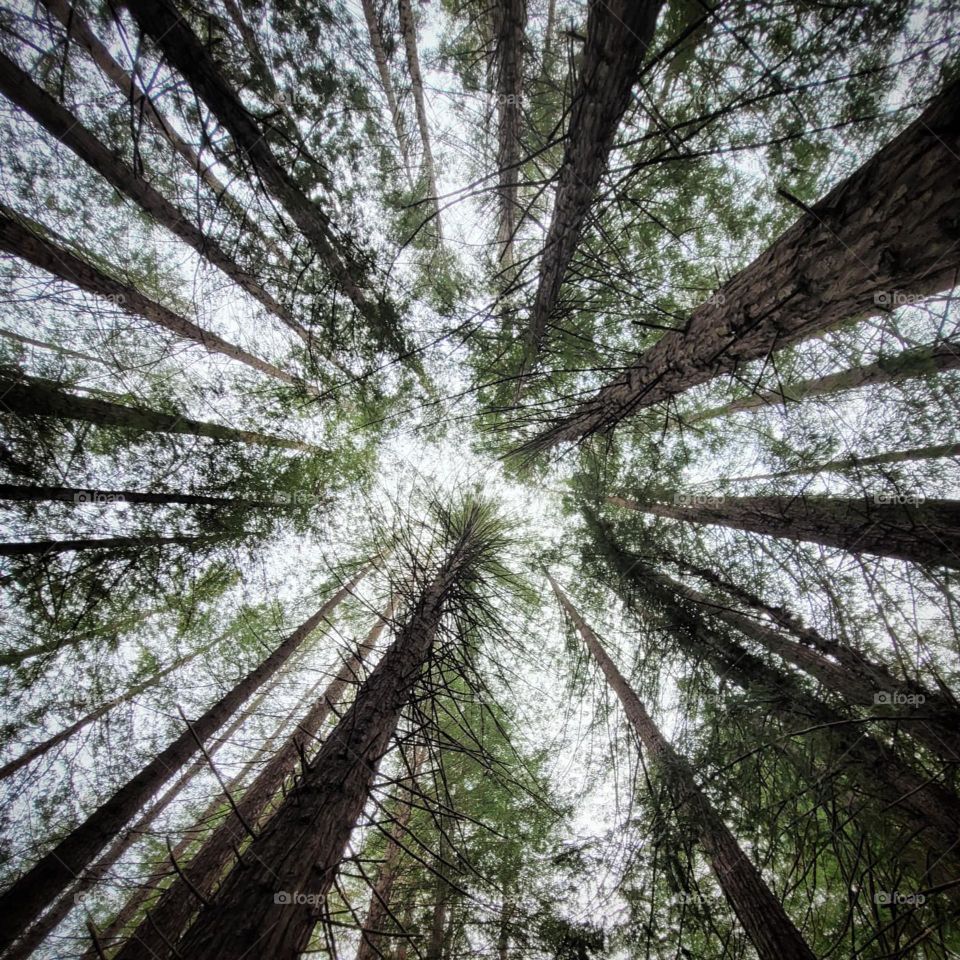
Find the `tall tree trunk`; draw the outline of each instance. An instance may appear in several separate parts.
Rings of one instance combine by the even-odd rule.
[[[93,264],[84,260],[26,226],[12,209],[0,203],[0,248],[83,290],[107,298],[130,315],[141,317],[201,346],[210,353],[221,354],[289,385],[296,386],[315,394],[316,389],[278,367],[251,354],[234,344],[206,330],[147,297],[133,287],[105,273]]]
[[[76,551],[97,550],[116,552],[144,549],[148,547],[172,545],[199,545],[221,542],[233,538],[235,534],[219,534],[215,535],[186,535],[166,536],[144,535],[124,537],[72,539],[7,542],[0,542],[0,556],[20,556],[39,555],[46,556]]]
[[[589,511],[584,514],[600,549],[620,579],[616,585],[628,606],[635,607],[638,597],[646,597],[663,611],[672,629],[671,635],[691,660],[707,659],[720,678],[731,681],[757,697],[765,709],[806,731],[813,727],[830,731],[830,738],[842,760],[852,767],[858,789],[891,811],[912,837],[922,838],[933,862],[919,867],[925,879],[951,880],[960,868],[960,849],[956,843],[960,828],[960,803],[954,793],[926,777],[917,775],[899,756],[868,734],[851,716],[837,711],[808,692],[794,676],[774,669],[723,632],[710,630],[690,606],[672,592],[667,581],[644,560],[623,548]]]
[[[133,699],[142,693],[153,688],[171,673],[180,669],[208,650],[218,641],[214,641],[196,649],[177,659],[165,668],[155,672],[143,681],[132,685],[123,692],[90,711],[62,730],[26,751],[0,768],[0,782],[24,766],[39,758],[109,712],[114,708]]]
[[[264,814],[284,784],[295,771],[303,748],[316,736],[350,684],[357,681],[366,659],[372,653],[391,615],[389,608],[378,620],[356,652],[347,659],[325,691],[282,746],[263,767],[239,800],[183,869],[183,876],[176,879],[164,892],[115,956],[113,960],[139,960],[143,957],[172,958],[177,956],[173,946],[184,932],[197,907],[198,893],[204,897],[210,895],[248,836],[248,828],[256,830]]]
[[[434,883],[434,901],[431,916],[431,922],[425,960],[443,960],[444,947],[446,942],[447,920],[451,889],[446,879],[446,863],[449,859],[450,847],[446,832],[447,820],[442,811],[438,817],[439,833],[439,855],[436,859]]]
[[[178,946],[180,955],[195,960],[240,956],[254,942],[261,953],[277,960],[295,960],[308,944],[322,901],[332,885],[351,832],[366,802],[381,758],[387,750],[403,708],[422,671],[446,607],[447,596],[473,558],[477,528],[472,518],[433,578],[424,588],[394,641],[303,775],[265,828],[251,844],[243,868],[234,868]]]
[[[863,366],[850,368],[821,377],[782,385],[776,390],[761,391],[721,406],[682,418],[688,425],[746,410],[751,410],[782,403],[785,407],[809,399],[847,391],[870,385],[894,383],[935,375],[940,372],[960,368],[960,344],[945,342],[936,345],[910,349],[893,356],[883,357],[872,363]]]
[[[510,937],[511,923],[515,905],[512,900],[505,896],[501,909],[498,921],[497,954],[498,960],[509,960]]]
[[[38,340],[4,329],[0,329],[0,336],[10,339],[22,344],[36,347],[54,352],[64,356],[95,363],[99,365],[104,363],[104,359],[55,344]]]
[[[240,498],[218,497],[181,493],[157,493],[126,490],[106,490],[99,488],[83,488],[37,485],[21,485],[0,483],[0,500],[37,503],[44,502],[63,502],[83,504],[133,503],[140,504],[165,504],[237,507],[264,507],[277,506],[275,502]]]
[[[287,638],[258,666],[237,683],[155,757],[43,857],[0,897],[0,950],[5,949],[52,903],[106,846],[154,793],[199,750],[198,744],[208,740],[266,682],[282,667],[340,602],[348,596],[371,567],[365,567]]]
[[[862,457],[853,455],[824,462],[765,474],[727,478],[726,482],[739,482],[755,480],[781,479],[789,477],[859,469],[865,467],[935,459],[960,457],[960,443],[947,443],[886,452]]]
[[[408,69],[411,81],[411,89],[422,147],[422,165],[430,201],[434,216],[434,232],[438,243],[442,245],[443,239],[435,165],[432,150],[417,43],[416,26],[411,0],[398,0],[400,30],[403,37]]]
[[[245,430],[241,430],[140,407],[127,406],[96,398],[80,397],[63,391],[56,383],[0,368],[0,414],[8,413],[27,418],[35,416],[77,420],[103,426],[120,427],[136,430],[204,437],[281,448],[319,452],[319,448],[298,441]]]
[[[552,588],[565,612],[575,626],[588,650],[602,671],[608,684],[618,697],[630,723],[663,779],[677,815],[689,824],[720,885],[727,900],[747,934],[761,960],[815,960],[813,953],[755,867],[697,784],[692,770],[686,760],[676,753],[663,736],[638,697],[609,657],[596,636],[558,585],[548,574]]]
[[[509,269],[513,263],[513,247],[517,221],[520,148],[520,135],[522,115],[524,49],[527,15],[526,0],[495,0],[493,7],[495,46],[494,56],[498,118],[498,148],[497,152],[499,216],[498,230],[499,260],[502,269]]]
[[[551,223],[545,240],[536,295],[531,311],[524,369],[531,370],[536,363],[549,320],[556,307],[565,273],[578,246],[602,176],[605,172],[618,127],[631,101],[633,87],[654,33],[656,22],[663,0],[590,0],[588,7],[587,35],[573,99]]]
[[[874,499],[795,495],[703,498],[705,503],[643,503],[618,496],[608,496],[606,500],[618,506],[651,514],[695,523],[720,525],[770,536],[840,548],[855,554],[874,554],[929,565],[960,569],[960,500],[927,500],[921,503],[885,502],[897,499],[897,494],[876,494]]]
[[[657,404],[781,348],[802,341],[851,318],[882,312],[882,296],[925,297],[954,286],[960,263],[960,250],[953,225],[960,219],[960,83],[946,88],[914,123],[822,199],[754,261],[693,312],[684,330],[667,333],[623,374],[522,446],[531,452],[609,429],[637,410]]]
[[[402,353],[407,349],[398,332],[394,308],[385,301],[372,302],[368,297],[365,271],[337,235],[328,215],[304,194],[273,153],[261,129],[222,74],[208,51],[170,0],[128,0],[126,6],[142,31],[153,40],[172,66],[186,79],[197,94],[219,119],[259,176],[268,191],[275,197],[307,239],[333,277],[383,343],[390,343]]]
[[[263,691],[246,706],[223,732],[222,736],[212,741],[206,748],[207,756],[200,756],[151,804],[130,828],[119,833],[104,851],[27,931],[4,956],[4,960],[26,960],[76,907],[83,894],[102,880],[117,861],[139,840],[148,832],[156,820],[182,792],[189,783],[208,766],[208,756],[212,759],[258,708],[269,691]]]
[[[379,21],[373,0],[361,0],[363,11],[374,56],[381,84],[389,109],[407,181],[412,190],[416,182],[411,169],[409,137],[405,128],[396,93],[390,73],[389,66],[382,40]]]
[[[244,269],[211,237],[206,235],[179,209],[139,176],[82,124],[80,119],[38,85],[12,61],[0,52],[0,91],[27,113],[53,137],[67,147],[102,176],[119,192],[133,201],[148,215],[189,246],[202,258],[206,259],[286,325],[297,331],[301,338],[308,339],[308,334],[286,309],[248,272]]]
[[[396,799],[395,810],[384,856],[373,887],[367,912],[363,925],[356,960],[379,960],[384,954],[381,944],[386,924],[391,915],[391,902],[400,867],[403,840],[412,814],[412,804],[401,795]],[[411,769],[412,784],[406,789],[412,792],[416,787],[416,780],[425,757],[425,751],[415,749]]]

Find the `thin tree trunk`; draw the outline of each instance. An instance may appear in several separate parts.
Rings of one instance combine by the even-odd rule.
[[[543,58],[544,65],[548,64],[551,56],[554,36],[556,16],[556,0],[548,0],[548,4],[546,24],[544,39]]]
[[[138,550],[153,546],[214,544],[232,538],[232,534],[221,534],[217,535],[188,535],[166,536],[143,535],[126,537],[45,540],[18,542],[0,542],[0,556],[52,555],[70,552],[90,550],[119,551]]]
[[[886,502],[884,498],[896,500],[898,494],[877,494],[873,499],[812,496],[761,496],[704,498],[704,503],[643,503],[618,496],[608,496],[606,500],[618,506],[659,516],[701,524],[713,524],[783,538],[843,549],[855,554],[870,554],[900,559],[920,564],[960,569],[960,500],[928,500],[916,503]]]
[[[372,302],[367,296],[365,272],[338,237],[328,215],[303,193],[270,149],[263,132],[222,74],[208,51],[170,0],[128,0],[126,6],[142,31],[153,40],[169,62],[190,84],[229,132],[239,150],[254,168],[268,190],[280,203],[307,239],[338,284],[382,339],[405,352],[406,348],[398,334],[394,309],[384,301]]]
[[[75,115],[46,92],[12,61],[0,52],[0,91],[26,112],[52,136],[67,147],[111,184],[117,191],[131,199],[147,214],[216,267],[287,326],[297,331],[302,338],[308,339],[307,333],[301,326],[252,275],[242,268],[218,243],[195,226],[186,215],[138,175],[81,123]]]
[[[186,665],[208,650],[218,641],[214,641],[179,658],[163,669],[155,672],[146,679],[133,685],[117,696],[105,702],[62,730],[26,751],[0,768],[0,782],[34,760],[42,756],[109,712],[118,705],[128,702],[140,694],[154,687],[168,675]]]
[[[127,406],[96,398],[75,396],[62,390],[53,382],[0,369],[0,413],[14,414],[26,418],[37,416],[83,421],[102,426],[121,427],[135,430],[213,438],[272,447],[319,452],[319,448],[302,442],[246,430],[241,430],[140,407]]]
[[[0,897],[0,949],[5,949],[52,903],[110,842],[153,794],[200,749],[198,744],[207,740],[260,688],[281,668],[341,601],[351,594],[354,587],[370,568],[365,567],[314,614],[292,633],[258,666],[237,683],[155,757],[43,857]]]
[[[715,408],[683,418],[688,425],[746,410],[751,410],[782,403],[786,407],[804,400],[844,392],[870,385],[894,383],[935,375],[943,371],[960,369],[960,344],[945,342],[934,346],[914,348],[893,356],[884,357],[864,366],[850,368],[818,378],[781,385],[777,390],[762,391]]]
[[[0,483],[0,500],[19,502],[63,502],[83,504],[133,503],[138,504],[167,504],[236,507],[266,507],[275,506],[276,502],[225,497],[218,497],[180,493],[157,493],[126,490],[106,490],[99,488],[83,488],[36,485],[21,485]]]
[[[627,717],[666,785],[677,815],[694,829],[697,842],[710,864],[728,902],[742,925],[761,960],[815,960],[814,955],[760,874],[697,784],[692,770],[686,760],[676,753],[663,736],[638,697],[607,654],[596,636],[555,581],[548,575],[552,588],[565,612],[575,626],[591,655],[601,669],[608,684],[618,697]]]
[[[411,88],[422,146],[423,160],[422,164],[429,196],[434,215],[435,234],[438,243],[443,244],[443,234],[441,222],[435,164],[432,151],[417,44],[416,24],[410,0],[398,0],[400,30],[403,37],[408,69],[411,81]]]
[[[356,960],[380,960],[384,953],[381,944],[386,924],[391,915],[391,902],[395,884],[399,874],[402,850],[402,842],[412,814],[412,805],[401,796],[397,798],[395,812],[383,860],[378,872],[363,925]],[[413,791],[425,755],[425,751],[415,750],[411,772],[412,781],[409,791]]]
[[[510,899],[505,898],[502,904],[499,919],[498,927],[497,954],[498,960],[509,960],[510,934],[510,926],[515,905]]]
[[[0,329],[0,336],[13,340],[22,344],[36,347],[54,352],[61,355],[98,364],[104,364],[104,359],[55,344],[30,338],[5,329]]]
[[[817,727],[828,731],[840,762],[853,765],[859,791],[893,812],[912,838],[923,838],[925,850],[931,854],[929,864],[920,866],[924,881],[931,877],[934,882],[953,879],[960,868],[960,803],[954,793],[924,776],[919,776],[894,753],[864,731],[850,716],[838,712],[805,690],[793,676],[774,669],[724,633],[708,629],[701,618],[673,593],[665,579],[640,557],[625,550],[593,515],[585,513],[599,548],[621,579],[617,586],[629,607],[635,607],[639,595],[649,598],[664,611],[673,631],[671,635],[691,660],[707,659],[721,680],[729,680],[756,696],[765,711],[772,712],[804,731]]]
[[[960,443],[948,443],[887,452],[863,457],[854,455],[820,463],[765,474],[727,478],[725,482],[739,482],[755,480],[781,479],[789,477],[859,469],[865,467],[907,462],[913,462],[931,459],[952,458],[960,456]]]
[[[347,659],[323,694],[282,746],[265,765],[239,801],[202,845],[183,870],[183,878],[178,877],[164,892],[115,956],[113,960],[139,960],[143,957],[172,958],[177,955],[171,946],[179,940],[197,909],[197,893],[204,897],[210,895],[248,836],[248,827],[256,830],[265,812],[291,774],[295,772],[303,746],[314,739],[350,684],[357,681],[365,661],[373,651],[392,614],[389,608],[378,620],[356,652]]]
[[[631,101],[633,87],[649,46],[663,0],[591,0],[588,6],[587,33],[579,75],[573,97],[563,159],[560,170],[553,215],[544,245],[537,291],[531,311],[524,369],[531,370],[536,363],[550,318],[555,309],[565,274],[579,243],[610,154],[618,127]]]
[[[373,0],[361,0],[363,10],[371,45],[381,84],[390,112],[403,166],[408,183],[412,189],[415,184],[410,162],[410,143],[398,102],[381,36],[379,22]]]
[[[119,833],[107,848],[54,903],[11,949],[8,954],[4,954],[5,960],[25,960],[59,925],[77,905],[81,895],[103,879],[111,868],[151,827],[155,821],[181,793],[184,789],[208,764],[207,756],[201,756],[184,771],[177,779],[140,817],[128,830]],[[265,690],[250,703],[206,750],[211,759],[257,709],[267,694]]]
[[[265,828],[251,844],[243,866],[232,871],[178,946],[179,955],[196,960],[212,960],[242,954],[255,942],[260,953],[276,960],[295,960],[307,946],[323,900],[332,885],[351,832],[366,802],[380,761],[387,750],[403,708],[422,671],[446,607],[447,596],[472,559],[477,528],[471,517],[432,581],[427,584],[394,641],[303,775]]]
[[[105,273],[93,264],[84,260],[25,226],[14,210],[0,203],[0,248],[85,291],[107,298],[130,315],[141,317],[201,346],[211,354],[221,354],[282,382],[316,393],[315,389],[277,366],[252,355],[238,346],[204,329],[149,298],[133,287]]]
[[[693,312],[684,330],[668,333],[642,354],[629,370],[527,442],[521,449],[530,452],[613,428],[620,420],[643,408],[657,404],[770,353],[823,332],[848,319],[882,312],[882,296],[916,299],[953,287],[960,267],[960,250],[953,225],[960,216],[960,85],[955,83],[943,91],[917,120],[821,200],[754,261]]]

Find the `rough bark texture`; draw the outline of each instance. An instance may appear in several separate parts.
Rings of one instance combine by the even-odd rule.
[[[280,644],[262,663],[243,678],[89,816],[18,880],[0,899],[0,949],[4,949],[40,915],[100,853],[159,788],[199,750],[198,743],[206,741],[266,682],[283,666],[306,639],[349,594],[369,568],[365,568]]]
[[[942,371],[960,369],[960,344],[942,343],[932,347],[914,348],[893,356],[883,357],[870,364],[851,368],[818,378],[783,385],[777,390],[763,391],[683,419],[690,424],[746,410],[750,410],[781,403],[785,406],[808,399],[856,389],[863,386],[902,382],[906,380],[932,376]]]
[[[0,412],[25,417],[50,417],[83,421],[103,426],[120,427],[144,431],[189,435],[291,449],[316,451],[316,448],[302,442],[200,421],[139,407],[127,406],[96,398],[79,397],[64,391],[51,381],[20,375],[14,380],[7,371],[0,370]]]
[[[874,554],[929,565],[960,569],[960,500],[927,500],[921,503],[888,503],[878,493],[874,499],[809,496],[771,496],[719,497],[702,504],[660,503],[642,503],[617,496],[607,497],[608,501],[621,507],[688,522],[720,525],[770,536],[840,548],[855,554]]]
[[[261,834],[251,843],[243,868],[234,868],[178,947],[180,955],[195,960],[216,960],[228,956],[240,956],[255,943],[260,954],[278,960],[295,960],[307,946],[325,895],[332,885],[351,832],[367,800],[380,761],[387,750],[402,709],[421,672],[443,614],[447,593],[458,579],[471,550],[468,534],[452,550],[435,579],[428,584],[389,648],[319,752]],[[281,894],[287,894],[294,902],[282,902]]]
[[[725,284],[716,295],[693,312],[684,331],[668,333],[642,355],[628,371],[525,444],[524,450],[533,451],[609,429],[638,409],[654,405],[776,350],[807,338],[851,318],[882,312],[875,298],[897,296],[916,299],[953,287],[960,264],[960,85],[953,84],[940,94],[916,121],[822,199],[751,264]]]
[[[572,105],[552,217],[544,246],[537,291],[531,313],[525,369],[531,369],[536,362],[550,317],[556,306],[564,276],[581,238],[601,177],[605,171],[617,129],[630,103],[633,87],[653,35],[662,0],[590,0],[587,22],[587,35]]]
[[[198,906],[197,893],[206,896],[212,893],[227,867],[235,861],[235,851],[243,846],[248,834],[245,824],[256,829],[263,815],[299,762],[301,749],[315,737],[351,683],[357,682],[365,660],[372,652],[390,617],[389,611],[376,624],[354,654],[348,658],[323,694],[280,748],[275,752],[237,802],[237,810],[231,809],[187,864],[181,866],[184,877],[178,877],[164,892],[113,960],[138,960],[145,956],[157,959],[177,957],[173,946],[186,929]]]
[[[384,342],[392,342],[394,346],[404,347],[397,335],[395,314],[390,305],[382,301],[375,303],[369,299],[362,270],[337,237],[327,214],[301,191],[269,147],[263,132],[225,79],[204,45],[169,0],[128,0],[126,5],[143,32],[153,40],[172,66],[178,71],[217,116],[253,167],[269,192],[275,197],[307,239],[335,280]]]
[[[596,636],[551,576],[551,585],[561,605],[573,623],[611,688],[617,695],[629,720],[665,783],[676,811],[695,830],[697,841],[711,865],[726,898],[762,960],[815,960],[814,955],[756,868],[746,855],[724,822],[697,785],[692,771],[685,759],[678,755],[662,735],[637,695],[609,657]]]
[[[422,147],[422,166],[434,216],[434,230],[438,243],[443,243],[443,236],[439,206],[439,194],[437,186],[436,171],[432,150],[419,59],[416,34],[416,24],[410,0],[398,0],[399,19],[401,32],[403,37],[408,69]]]
[[[63,280],[91,293],[107,298],[128,314],[141,317],[201,346],[210,353],[218,353],[290,385],[306,387],[299,379],[201,327],[147,297],[135,288],[108,275],[95,266],[26,227],[13,210],[0,203],[0,249],[19,257]]]
[[[49,539],[24,542],[0,542],[0,556],[50,555],[76,551],[93,550],[115,551],[136,550],[154,546],[175,545],[197,545],[216,542],[226,539],[223,535],[210,536],[185,535],[179,536],[144,536],[53,540]]]
[[[21,485],[0,483],[0,499],[18,502],[69,502],[83,504],[120,502],[146,504],[167,504],[238,507],[262,507],[274,505],[269,501],[259,501],[179,493],[156,493],[126,490],[111,490],[38,485]]]

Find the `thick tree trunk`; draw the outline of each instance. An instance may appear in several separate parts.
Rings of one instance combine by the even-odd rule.
[[[179,954],[192,960],[209,960],[242,955],[255,942],[261,954],[277,960],[294,960],[306,948],[324,898],[331,887],[352,830],[366,802],[380,761],[388,748],[402,710],[425,664],[445,608],[448,592],[459,579],[472,553],[473,529],[471,525],[450,552],[433,581],[426,586],[396,638],[318,753],[264,830],[251,844],[242,869],[234,868],[178,946]]]
[[[517,220],[520,149],[520,134],[522,115],[524,51],[527,15],[526,0],[494,0],[493,17],[495,51],[494,56],[498,120],[498,148],[497,152],[499,216],[498,231],[498,255],[501,268],[506,269],[513,265],[513,246]]]
[[[67,109],[38,85],[12,61],[0,52],[0,91],[27,113],[53,137],[67,147],[108,181],[117,191],[131,199],[147,214],[216,267],[286,325],[305,338],[306,332],[296,321],[256,279],[239,265],[218,243],[195,226],[186,215],[126,165]]]
[[[104,426],[128,428],[134,430],[196,436],[281,448],[319,452],[319,448],[302,442],[195,420],[172,414],[114,403],[103,399],[79,397],[66,392],[50,381],[18,374],[11,376],[11,371],[0,369],[0,412],[27,418],[35,416],[77,420]]]
[[[814,726],[828,730],[841,761],[851,767],[859,791],[893,812],[912,837],[922,838],[928,851],[937,851],[930,864],[919,867],[926,881],[939,882],[954,879],[960,866],[960,802],[953,792],[910,769],[895,753],[863,731],[863,726],[848,715],[838,712],[805,690],[795,677],[774,669],[724,633],[708,629],[700,616],[672,592],[666,579],[641,558],[625,550],[590,513],[585,514],[600,549],[620,578],[618,585],[628,606],[635,607],[639,595],[649,599],[664,611],[679,647],[693,660],[707,659],[722,680],[728,680],[755,695],[765,708],[804,731]]]
[[[367,912],[363,925],[356,960],[380,960],[385,952],[381,945],[386,924],[391,916],[391,902],[400,867],[403,841],[412,812],[412,805],[400,795],[397,799],[383,861],[380,867],[373,887]],[[425,751],[415,750],[411,771],[412,782],[409,789],[413,791],[416,787],[416,780],[425,755]]]
[[[620,507],[693,523],[720,525],[770,536],[843,549],[855,554],[873,554],[928,565],[960,569],[960,500],[928,500],[916,503],[885,502],[897,499],[897,494],[876,494],[874,499],[795,495],[703,498],[704,503],[644,503],[617,496],[608,496],[606,500]]]
[[[915,122],[821,200],[751,264],[722,286],[721,290],[693,312],[683,332],[670,332],[644,353],[628,371],[526,443],[522,449],[532,452],[611,428],[635,411],[661,402],[778,349],[801,341],[852,318],[879,313],[894,296],[915,300],[950,288],[956,283],[960,254],[955,224],[960,220],[960,85],[954,84],[942,92]]]
[[[653,35],[662,0],[590,0],[588,8],[587,35],[573,99],[555,200],[553,217],[545,241],[536,296],[532,307],[524,368],[529,371],[535,365],[550,317],[556,306],[564,276],[579,243],[601,178],[605,171],[618,127],[630,103],[633,88]]]
[[[398,102],[380,32],[380,26],[373,0],[361,0],[364,15],[380,81],[389,109],[407,182],[412,189],[415,184],[410,162],[410,143]]]
[[[697,784],[692,770],[684,758],[678,755],[662,735],[640,700],[605,651],[596,636],[551,576],[550,583],[562,607],[577,629],[588,650],[602,671],[607,682],[619,699],[630,722],[659,774],[663,777],[674,806],[675,813],[694,829],[697,841],[713,870],[727,900],[747,934],[761,960],[814,960],[814,955],[762,877]]]
[[[201,346],[210,353],[223,355],[287,384],[315,393],[316,389],[274,365],[251,354],[241,348],[206,330],[149,298],[131,286],[110,276],[91,263],[84,260],[25,226],[16,213],[0,203],[0,248],[83,290],[106,298],[130,315],[141,317]]]
[[[249,500],[240,498],[218,497],[180,493],[156,493],[125,490],[106,490],[98,488],[83,488],[37,485],[21,485],[0,483],[0,500],[19,502],[64,502],[82,504],[132,503],[137,504],[165,504],[236,507],[268,507],[277,505],[271,501]]]
[[[112,867],[127,851],[149,831],[155,821],[171,804],[191,781],[208,766],[207,756],[201,756],[184,771],[139,818],[129,829],[120,833],[106,849],[54,903],[12,948],[9,952],[4,954],[4,960],[26,960],[35,950],[77,906],[81,895],[102,881]],[[206,749],[210,758],[214,757],[220,749],[259,707],[266,695],[265,691],[252,701]]]
[[[914,348],[893,356],[884,357],[864,366],[849,368],[823,377],[781,385],[778,390],[762,391],[718,407],[684,418],[684,423],[691,424],[745,410],[751,410],[782,403],[785,407],[804,400],[852,390],[863,386],[901,382],[935,375],[942,371],[960,369],[960,344],[946,342],[935,346]]]
[[[364,272],[338,237],[328,215],[303,193],[271,150],[262,130],[223,76],[206,48],[170,0],[128,0],[126,6],[143,32],[153,40],[172,66],[181,74],[222,123],[272,195],[276,198],[307,239],[333,277],[382,340],[405,353],[406,347],[398,333],[395,312],[386,301],[372,302],[368,297]]]
[[[392,613],[387,609],[352,656],[347,659],[323,694],[278,751],[267,762],[239,800],[187,864],[182,866],[183,874],[169,886],[116,955],[114,960],[138,960],[146,956],[159,960],[178,956],[172,946],[179,940],[197,909],[197,895],[210,895],[248,836],[247,826],[255,830],[269,806],[298,765],[301,749],[315,738],[351,683],[357,682],[365,660],[372,653]]]
[[[370,568],[366,567],[344,586],[313,615],[294,631],[257,667],[236,684],[154,758],[42,858],[0,897],[0,949],[5,949],[60,895],[162,785],[199,750],[198,743],[206,741],[266,682],[281,668],[341,601],[351,594],[354,587]]]
[[[125,537],[46,540],[19,542],[0,542],[0,556],[20,556],[39,555],[46,556],[70,552],[90,550],[100,550],[114,552],[143,549],[155,546],[178,545],[195,545],[212,544],[230,539],[233,535],[193,535],[161,536],[145,535]]]

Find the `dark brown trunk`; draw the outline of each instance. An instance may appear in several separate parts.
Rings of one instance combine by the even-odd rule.
[[[274,675],[341,601],[351,594],[353,587],[370,569],[365,568],[286,639],[257,667],[236,684],[154,758],[42,858],[0,897],[0,949],[5,949],[78,877],[160,787],[199,751],[198,745],[213,736],[248,699]]]
[[[225,541],[233,535],[201,535],[157,536],[143,535],[142,536],[51,540],[44,540],[25,542],[0,542],[0,556],[21,556],[38,555],[47,556],[76,551],[95,550],[118,552],[143,549],[155,546],[178,545],[193,545],[197,546]]]
[[[277,505],[269,501],[239,499],[180,493],[156,493],[125,490],[108,490],[97,488],[82,488],[35,485],[20,485],[0,483],[0,500],[19,502],[62,502],[98,505],[116,503],[193,505],[235,507],[267,507]]]
[[[545,241],[536,296],[532,308],[524,369],[529,370],[534,367],[569,264],[578,246],[620,123],[631,101],[633,88],[653,35],[662,0],[590,0],[588,7],[587,35],[573,99],[551,223]]]
[[[284,383],[308,389],[301,380],[197,325],[147,297],[130,285],[118,280],[27,226],[12,209],[0,203],[0,248],[83,290],[106,298],[130,315],[141,317],[201,346],[210,353],[219,353]]]
[[[954,286],[960,262],[956,223],[960,222],[960,88],[955,83],[942,92],[915,122],[835,188],[753,262],[724,285],[720,291],[694,311],[684,331],[668,333],[642,355],[628,371],[523,445],[530,452],[611,428],[635,411],[667,400],[699,384],[738,369],[743,363],[768,357],[772,351],[799,342],[850,319],[883,311],[882,297],[918,299]]]
[[[0,369],[0,413],[10,413],[27,418],[35,416],[77,420],[103,426],[120,427],[134,430],[195,436],[281,448],[313,451],[318,452],[317,448],[303,442],[191,419],[181,416],[138,407],[128,406],[97,398],[81,397],[66,392],[53,382]]]
[[[181,956],[202,960],[242,955],[255,942],[261,954],[277,960],[294,960],[306,948],[324,897],[332,886],[349,836],[368,798],[380,760],[388,748],[403,707],[419,677],[444,612],[447,593],[459,578],[469,557],[472,535],[468,530],[452,550],[435,578],[424,590],[396,638],[318,753],[261,834],[250,844],[243,868],[233,870],[177,947]]]
[[[177,956],[171,947],[179,940],[197,909],[197,893],[206,896],[212,893],[248,837],[247,825],[255,829],[266,811],[299,762],[301,749],[309,746],[350,684],[357,681],[365,660],[372,652],[391,614],[389,610],[377,622],[353,656],[349,657],[323,694],[282,746],[263,767],[239,800],[236,810],[231,809],[189,862],[182,866],[183,874],[169,886],[116,955],[114,960],[138,960],[146,956],[159,960]]]
[[[762,960],[815,960],[814,955],[762,877],[697,784],[692,770],[684,759],[676,753],[660,732],[640,700],[605,651],[596,636],[551,576],[550,581],[557,598],[620,701],[629,720],[671,795],[675,810],[694,829],[697,841],[713,870],[726,898]]]
[[[620,507],[693,523],[717,525],[759,533],[763,535],[843,549],[855,554],[869,554],[895,558],[920,564],[960,569],[960,500],[930,500],[910,504],[911,497],[891,493],[858,498],[794,495],[790,496],[702,497],[703,502],[682,503],[643,503],[617,496],[606,497],[608,501]]]

